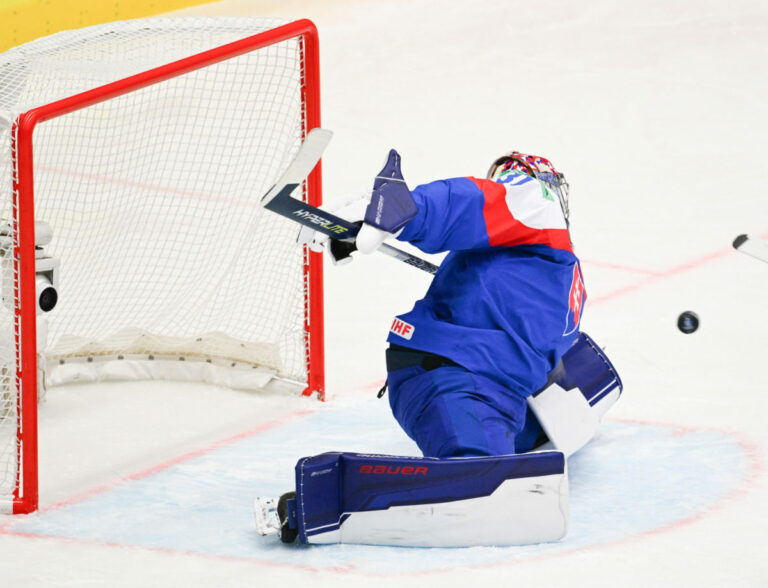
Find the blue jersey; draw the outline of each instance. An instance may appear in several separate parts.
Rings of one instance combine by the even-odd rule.
[[[528,396],[545,385],[547,376],[576,337],[586,296],[578,260],[573,252],[565,220],[556,195],[551,193],[546,184],[523,174],[510,174],[503,183],[473,178],[457,178],[434,182],[415,188],[412,193],[418,209],[417,216],[408,223],[397,238],[409,242],[428,253],[449,251],[423,299],[418,301],[411,311],[394,319],[388,339],[390,343],[443,356],[524,396]]]

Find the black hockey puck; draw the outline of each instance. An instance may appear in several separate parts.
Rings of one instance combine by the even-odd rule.
[[[679,315],[677,323],[679,330],[686,334],[690,334],[696,331],[699,326],[699,318],[697,314],[692,311],[684,311]]]

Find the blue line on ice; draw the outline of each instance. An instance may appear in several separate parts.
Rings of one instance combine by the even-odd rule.
[[[253,527],[252,502],[255,495],[276,496],[292,487],[294,465],[299,457],[333,450],[419,455],[414,445],[396,426],[385,402],[370,401],[352,406],[326,406],[316,413],[212,451],[169,468],[58,509],[34,515],[13,523],[9,530],[33,534],[77,538],[121,544],[323,568],[349,567],[362,572],[387,573],[395,566],[400,573],[509,562],[617,541],[657,529],[698,514],[732,492],[748,474],[749,457],[736,438],[726,433],[708,430],[683,430],[670,426],[606,421],[597,440],[569,461],[571,522],[568,536],[559,543],[507,548],[417,549],[346,545],[324,546],[283,546],[275,537],[259,538]]]

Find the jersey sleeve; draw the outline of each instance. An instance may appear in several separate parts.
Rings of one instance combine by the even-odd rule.
[[[471,178],[456,178],[437,181],[418,186],[412,192],[419,212],[405,227],[397,239],[410,242],[426,253],[432,253],[525,245],[547,245],[556,249],[572,251],[566,223],[557,198],[538,180],[525,176],[517,179],[516,183],[501,184],[490,180]]]

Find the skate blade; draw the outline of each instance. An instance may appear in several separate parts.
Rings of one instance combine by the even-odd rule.
[[[277,534],[280,530],[280,524],[279,517],[277,513],[277,504],[278,500],[274,498],[267,498],[257,497],[254,501],[254,510],[255,524],[258,534],[264,536],[272,534]]]

